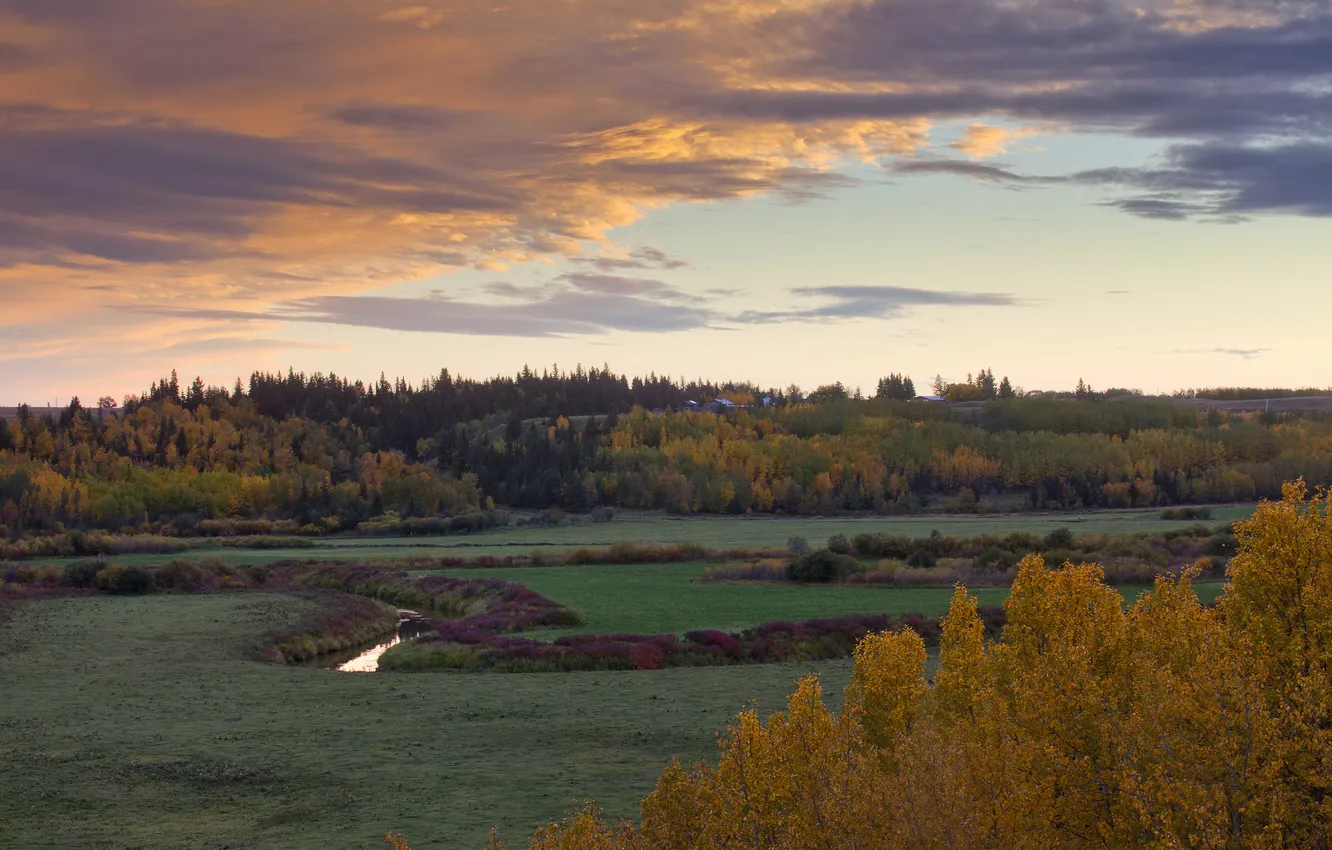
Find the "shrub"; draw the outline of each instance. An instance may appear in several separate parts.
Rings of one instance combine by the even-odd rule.
[[[911,552],[907,557],[906,562],[909,567],[918,568],[931,568],[935,566],[937,561],[934,555],[927,549],[920,548]]]
[[[1044,539],[1046,549],[1071,549],[1074,544],[1074,535],[1072,531],[1066,527],[1052,530]]]
[[[834,553],[826,549],[821,549],[792,558],[788,565],[787,574],[789,580],[799,582],[827,583],[841,578],[855,571],[858,565],[854,559]]]
[[[810,551],[808,543],[804,537],[789,537],[787,544],[787,550],[790,555],[802,555]]]
[[[162,589],[182,591],[196,591],[204,587],[210,577],[209,573],[201,566],[193,562],[175,559],[157,568],[153,576],[156,586]]]
[[[881,533],[860,533],[853,538],[853,549],[859,556],[885,558],[904,559],[916,548],[916,544],[908,537],[901,535],[893,535]]]
[[[1173,507],[1164,509],[1160,512],[1160,518],[1164,520],[1206,520],[1211,518],[1212,512],[1211,508],[1203,507]]]
[[[115,564],[106,567],[98,572],[96,578],[98,588],[107,594],[141,594],[149,592],[153,587],[153,576],[141,567]]]
[[[87,589],[97,585],[98,573],[107,566],[106,562],[98,560],[78,560],[65,565],[62,576],[62,583],[70,587]]]
[[[828,551],[838,555],[846,555],[850,553],[852,549],[851,543],[845,535],[839,533],[829,537],[827,544]]]

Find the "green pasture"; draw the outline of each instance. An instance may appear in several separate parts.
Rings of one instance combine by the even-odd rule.
[[[0,847],[31,848],[357,848],[377,845],[386,829],[404,832],[418,850],[483,847],[488,829],[497,823],[512,845],[523,846],[530,830],[594,797],[611,815],[630,816],[673,754],[691,760],[715,757],[715,736],[750,699],[765,713],[778,709],[800,675],[820,672],[836,703],[848,676],[849,662],[571,674],[347,674],[314,668],[272,666],[246,659],[245,647],[267,628],[297,619],[305,610],[303,601],[264,593],[194,596],[96,597],[22,604],[0,635]]]
[[[364,560],[411,557],[461,557],[523,555],[537,550],[553,553],[583,546],[603,546],[620,541],[671,543],[696,543],[712,548],[784,548],[792,537],[802,537],[816,547],[835,534],[883,533],[925,538],[936,530],[945,535],[967,537],[1023,531],[1042,535],[1065,526],[1075,533],[1126,534],[1164,531],[1198,524],[1192,521],[1162,520],[1158,509],[1135,509],[1053,514],[951,515],[888,517],[805,518],[771,517],[672,517],[653,514],[631,516],[606,523],[535,528],[513,527],[456,536],[377,538],[342,537],[321,539],[311,548],[255,550],[234,548],[205,549],[185,553],[118,556],[116,560],[143,565],[161,564],[176,558],[206,555],[246,564],[271,563],[289,558]],[[1251,516],[1253,506],[1214,507],[1209,526]],[[58,563],[66,559],[35,559],[35,563]]]
[[[782,620],[794,621],[852,613],[921,614],[934,618],[947,612],[953,588],[908,588],[861,586],[815,586],[780,583],[733,583],[696,581],[708,566],[704,564],[639,564],[574,566],[539,568],[505,568],[444,570],[447,575],[496,577],[518,582],[578,612],[582,625],[550,634],[573,633],[678,633],[696,629],[738,630],[767,621]],[[1001,604],[1008,594],[1007,588],[978,588],[971,591],[981,604]],[[1210,602],[1220,594],[1222,582],[1201,582],[1196,588],[1201,601]],[[1148,587],[1127,585],[1119,589],[1129,603]]]
[[[563,632],[631,633],[678,633],[696,629],[736,631],[768,621],[783,620],[796,621],[851,613],[920,614],[938,617],[947,611],[952,588],[891,588],[793,585],[779,582],[742,584],[692,581],[702,575],[707,564],[688,563],[445,570],[447,575],[496,577],[518,582],[577,611],[583,624]],[[983,604],[1000,604],[1009,592],[1005,589],[978,589],[975,594]]]
[[[92,597],[20,603],[0,634],[0,846],[29,848],[362,847],[389,829],[406,833],[417,849],[479,847],[495,823],[519,847],[530,829],[593,798],[614,816],[630,816],[672,755],[690,760],[715,757],[715,734],[752,699],[765,714],[779,708],[801,674],[819,671],[835,705],[849,674],[849,661],[569,674],[347,674],[315,668],[275,666],[251,660],[245,652],[262,632],[308,614],[307,601],[262,592],[190,596]],[[940,614],[945,610],[951,590],[695,583],[705,564],[666,564],[450,571],[514,579],[577,610],[585,620],[579,631],[681,632],[695,628],[738,629],[764,621],[864,612]],[[1007,591],[980,589],[982,602],[1000,602]],[[1216,597],[1218,582],[1199,587],[1204,600]]]

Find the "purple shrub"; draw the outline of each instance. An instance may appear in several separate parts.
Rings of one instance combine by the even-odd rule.
[[[710,649],[714,649],[723,654],[732,658],[741,658],[743,648],[738,636],[715,630],[699,630],[686,633],[685,638],[692,643]]]

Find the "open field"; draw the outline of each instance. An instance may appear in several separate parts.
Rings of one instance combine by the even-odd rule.
[[[673,753],[692,760],[715,755],[714,735],[751,698],[766,712],[779,708],[801,673],[819,670],[836,702],[848,676],[849,662],[552,675],[344,674],[318,669],[273,666],[246,660],[243,650],[263,629],[301,616],[303,601],[261,594],[64,599],[24,605],[0,633],[0,764],[0,847],[166,847],[353,848],[376,843],[386,828],[404,831],[418,848],[481,847],[488,828],[498,822],[511,841],[593,796],[613,814],[629,816]]]
[[[791,537],[803,537],[816,547],[833,534],[884,533],[926,538],[934,529],[945,535],[968,537],[1024,531],[1043,534],[1064,526],[1076,533],[1126,534],[1163,531],[1198,524],[1194,521],[1162,520],[1158,508],[1053,514],[1039,513],[980,516],[952,515],[890,517],[804,518],[764,517],[668,517],[657,515],[633,516],[608,523],[540,528],[508,528],[457,536],[376,538],[339,537],[323,539],[313,548],[247,550],[227,548],[172,554],[148,554],[117,556],[116,561],[145,565],[157,564],[183,557],[213,556],[237,563],[260,564],[293,558],[374,560],[379,558],[505,555],[524,555],[533,551],[558,552],[582,546],[603,546],[619,541],[701,544],[713,548],[784,548]],[[1205,524],[1218,524],[1250,516],[1254,506],[1215,507]],[[59,563],[66,558],[34,559],[33,563]]]
[[[951,588],[923,588],[815,586],[774,583],[727,584],[694,582],[708,565],[700,564],[570,566],[544,569],[508,568],[445,570],[448,575],[497,577],[520,583],[575,610],[583,620],[582,626],[548,633],[680,633],[697,628],[735,631],[770,620],[799,620],[850,613],[920,613],[933,618],[945,614],[953,592]],[[972,592],[982,604],[1001,604],[1008,594],[1007,588],[978,588]],[[1202,582],[1196,587],[1201,601],[1210,602],[1220,593],[1222,582]],[[1130,602],[1146,587],[1128,586],[1119,589]]]
[[[405,832],[419,848],[481,847],[488,827],[498,822],[510,840],[594,797],[613,815],[630,815],[670,757],[714,758],[714,735],[751,699],[766,713],[778,708],[800,674],[819,671],[835,704],[849,673],[849,661],[569,674],[343,674],[321,669],[273,666],[250,660],[245,651],[262,632],[308,613],[305,600],[263,593],[98,597],[23,603],[0,631],[0,764],[0,847],[359,847],[389,828]],[[942,614],[950,590],[708,584],[694,583],[703,563],[449,571],[514,579],[578,610],[586,622],[574,631],[682,632],[694,628],[740,629],[763,621],[857,612]],[[1006,590],[979,590],[983,602],[1000,602]],[[1216,596],[1218,582],[1200,587],[1204,600]]]
[[[799,621],[816,617],[855,613],[919,613],[933,617],[945,613],[953,590],[949,588],[898,588],[814,587],[778,583],[762,584],[699,583],[691,580],[703,575],[706,563],[571,566],[547,569],[509,568],[445,570],[446,575],[495,577],[518,582],[577,611],[583,624],[559,633],[682,633],[696,628],[735,631],[771,620]],[[998,604],[1008,593],[1002,589],[982,589],[976,593],[983,604]]]

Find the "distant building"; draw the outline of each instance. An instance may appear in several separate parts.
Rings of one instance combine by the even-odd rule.
[[[949,403],[945,398],[933,395],[919,395],[911,400],[915,402],[926,402]]]

